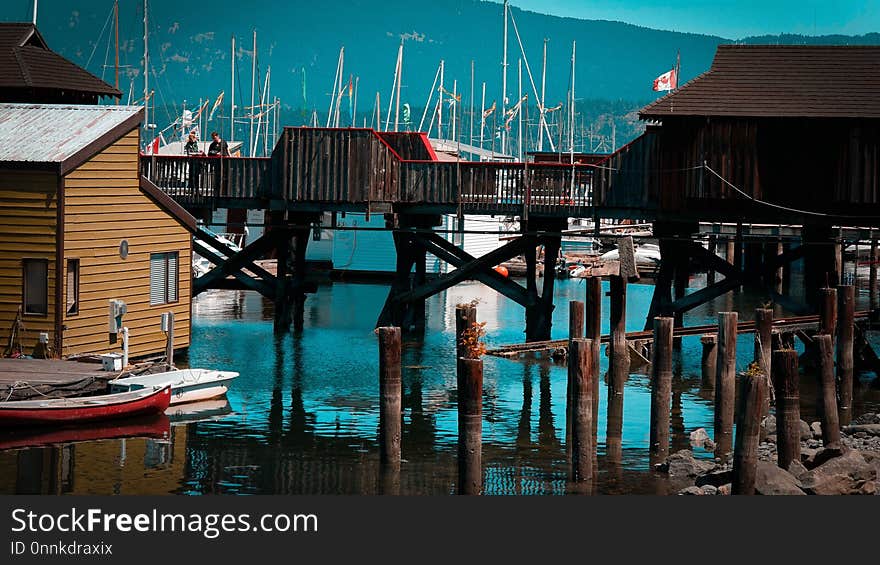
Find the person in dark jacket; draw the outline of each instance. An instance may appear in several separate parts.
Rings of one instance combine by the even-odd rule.
[[[195,156],[202,155],[195,132],[190,132],[186,143],[184,147],[184,151],[187,156]]]
[[[221,156],[226,157],[230,156],[227,142],[221,139],[218,133],[216,131],[211,133],[212,140],[213,140],[209,147],[208,154],[210,156]]]

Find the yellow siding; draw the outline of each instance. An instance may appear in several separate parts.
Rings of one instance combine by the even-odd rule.
[[[138,134],[136,129],[70,173],[65,178],[64,207],[64,246],[65,268],[67,259],[80,259],[79,314],[64,317],[63,355],[119,351],[119,343],[111,346],[108,337],[108,305],[110,299],[121,299],[128,305],[124,323],[130,331],[130,353],[133,357],[164,353],[165,337],[159,326],[162,312],[175,311],[175,348],[187,348],[190,342],[191,262],[191,238],[187,230],[139,190],[138,169]],[[178,303],[150,306],[149,293],[149,263],[150,253],[179,251]],[[119,245],[123,239],[128,241],[129,255],[125,260],[119,256]]]
[[[18,309],[22,304],[22,260],[26,258],[48,259],[49,284],[48,289],[49,310],[46,316],[27,315],[24,319],[25,332],[22,341],[26,353],[31,353],[36,343],[40,332],[49,332],[51,344],[55,342],[55,286],[57,210],[57,176],[51,173],[26,171],[0,171],[0,354],[6,346]]]

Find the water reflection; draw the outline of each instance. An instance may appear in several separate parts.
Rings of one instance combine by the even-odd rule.
[[[519,307],[479,284],[464,284],[429,299],[425,338],[404,342],[402,461],[399,473],[380,468],[378,453],[378,363],[373,325],[388,289],[381,285],[334,284],[322,287],[308,299],[304,331],[276,337],[273,331],[271,305],[250,292],[206,292],[194,305],[193,343],[188,364],[236,370],[242,374],[229,390],[229,404],[189,418],[177,413],[164,437],[145,437],[150,433],[52,439],[47,446],[29,447],[9,444],[0,453],[0,493],[112,494],[155,493],[204,494],[369,494],[396,492],[403,494],[448,494],[456,492],[457,410],[452,312],[456,303],[479,299],[478,318],[487,323],[489,345],[522,341],[525,316]],[[566,368],[543,359],[517,361],[485,358],[483,408],[483,481],[485,494],[562,494],[569,492],[566,423]],[[597,493],[656,493],[669,487],[648,470],[648,430],[650,395],[647,376],[633,373],[624,383],[599,382]],[[701,345],[698,337],[685,338],[674,365],[671,449],[687,448],[689,432],[702,426],[712,435],[712,392],[700,388]],[[761,299],[744,293],[731,293],[688,314],[686,324],[714,322],[718,310],[736,309],[748,320]],[[584,283],[565,279],[557,284],[553,337],[566,337],[568,300],[585,298]],[[630,330],[642,329],[653,286],[631,285],[628,292],[627,325]],[[855,414],[880,407],[877,389],[855,387]],[[815,379],[804,377],[801,399],[805,419],[815,417]],[[752,359],[752,336],[743,336],[738,346],[740,370]],[[607,371],[607,359],[602,355],[602,375]],[[11,437],[0,433],[0,445]]]

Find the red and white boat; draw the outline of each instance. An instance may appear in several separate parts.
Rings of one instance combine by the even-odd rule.
[[[171,398],[171,386],[148,388],[128,392],[85,397],[12,401],[0,402],[0,427],[24,426],[79,423],[128,417],[147,414],[162,413],[168,408]]]

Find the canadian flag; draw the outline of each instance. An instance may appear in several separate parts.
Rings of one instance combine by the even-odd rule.
[[[677,89],[677,75],[675,69],[672,69],[656,78],[653,83],[653,91],[667,91]]]

